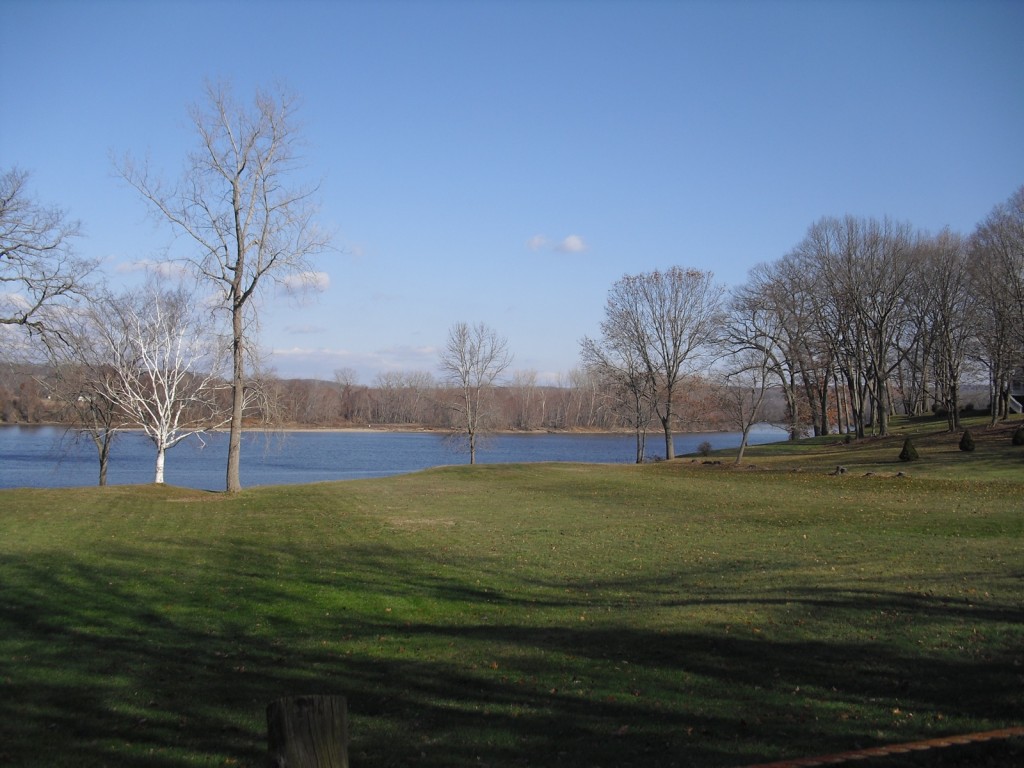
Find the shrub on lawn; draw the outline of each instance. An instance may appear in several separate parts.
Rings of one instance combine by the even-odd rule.
[[[967,452],[973,452],[975,449],[975,442],[970,430],[968,429],[964,431],[964,432],[959,443],[959,450]]]
[[[1024,424],[1015,430],[1012,437],[1012,444],[1016,446],[1020,446],[1024,445]]]
[[[698,451],[700,455],[706,457],[710,455],[713,449],[713,447],[710,441],[705,440],[698,445]]]
[[[919,455],[910,437],[906,438],[901,452],[899,455],[899,459],[905,462],[914,461],[919,459]]]

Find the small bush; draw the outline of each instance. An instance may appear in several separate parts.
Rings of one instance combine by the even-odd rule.
[[[1015,446],[1024,446],[1024,425],[1017,428],[1013,434],[1012,439],[1012,444]]]
[[[701,456],[706,457],[710,455],[713,449],[712,443],[706,440],[698,445],[697,449]]]
[[[967,452],[973,452],[975,449],[975,442],[970,430],[969,429],[964,431],[964,432],[959,443],[959,450]]]
[[[901,452],[899,455],[899,459],[905,462],[914,461],[919,459],[919,455],[910,437],[906,438]]]

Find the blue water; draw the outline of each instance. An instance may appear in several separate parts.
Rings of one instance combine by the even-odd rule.
[[[412,472],[435,466],[467,463],[469,457],[443,435],[435,433],[343,432],[289,432],[281,434],[244,433],[242,449],[241,480],[243,487],[378,477]],[[66,487],[98,484],[97,450],[87,438],[78,438],[59,427],[0,426],[0,488],[23,487]],[[631,435],[517,434],[488,436],[478,450],[477,463],[541,462],[630,463],[635,459],[635,438]],[[227,434],[204,436],[205,444],[194,437],[167,451],[164,481],[171,485],[220,491],[225,485]],[[154,474],[155,448],[141,433],[122,433],[114,443],[108,473],[108,484],[152,483]],[[693,433],[675,437],[676,455],[694,452],[706,440],[716,448],[736,447],[739,443],[739,433]],[[751,444],[786,440],[786,431],[766,426],[751,434]],[[647,435],[648,454],[654,456],[664,444],[660,432]]]

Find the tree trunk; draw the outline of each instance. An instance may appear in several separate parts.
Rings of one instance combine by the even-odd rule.
[[[740,444],[735,464],[737,467],[741,464],[747,444],[751,425],[746,425],[742,431],[741,443]]]
[[[99,471],[98,485],[102,487],[107,485],[107,481],[110,451],[112,439],[109,430],[104,430],[99,433],[94,433],[92,438],[98,451]]]
[[[232,345],[232,409],[226,473],[226,492],[235,494],[241,490],[240,475],[240,454],[244,397],[243,307],[237,304],[232,311],[233,340]]]
[[[645,444],[646,432],[638,427],[636,430],[636,463],[641,465],[644,461],[645,455]]]
[[[154,482],[157,484],[164,484],[164,475],[165,457],[166,449],[165,445],[161,444],[157,446],[157,452],[155,470],[155,477]]]
[[[347,707],[345,697],[316,695],[281,699],[271,703],[267,708],[268,738],[268,763],[271,768],[348,768]]]
[[[876,380],[877,395],[875,404],[877,409],[879,436],[886,437],[889,433],[889,419],[891,411],[891,407],[887,382],[884,378],[880,377]]]

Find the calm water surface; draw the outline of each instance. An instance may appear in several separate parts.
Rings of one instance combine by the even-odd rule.
[[[444,436],[435,433],[343,432],[293,432],[269,435],[251,432],[243,434],[241,475],[242,487],[378,477],[412,472],[435,466],[466,463],[469,457]],[[61,487],[95,485],[98,481],[97,451],[87,438],[78,439],[58,427],[0,426],[0,488],[23,487]],[[633,435],[522,434],[489,436],[478,453],[478,463],[569,461],[591,463],[631,463],[636,455]],[[221,490],[225,483],[227,434],[205,436],[205,444],[194,438],[181,443],[167,453],[165,479],[168,484],[199,489]],[[114,442],[108,475],[109,484],[151,483],[153,479],[155,451],[151,442],[140,433],[124,433]],[[705,439],[718,449],[739,446],[739,433],[680,434],[675,441],[676,454],[693,453]],[[785,440],[786,431],[766,426],[751,434],[751,444]],[[648,455],[655,455],[663,444],[659,433],[648,435]]]

